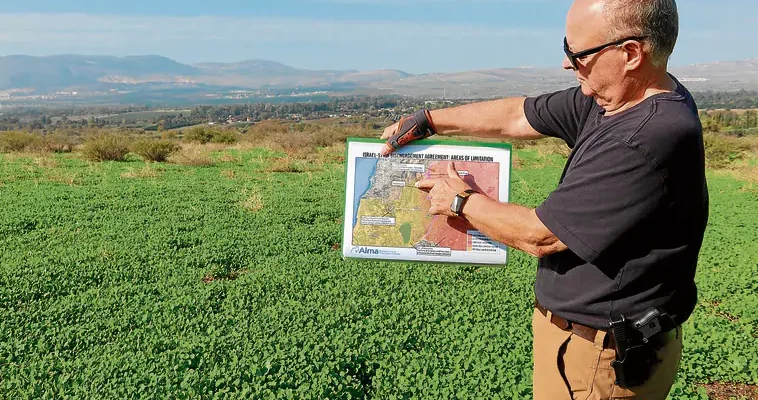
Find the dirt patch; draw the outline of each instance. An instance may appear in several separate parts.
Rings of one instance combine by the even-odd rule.
[[[516,170],[520,170],[524,167],[524,162],[522,158],[518,157],[516,154],[512,154],[512,168]]]
[[[151,168],[148,164],[140,170],[136,170],[130,167],[127,172],[122,173],[119,175],[123,178],[157,178],[166,170],[162,168]]]
[[[220,162],[238,163],[241,162],[241,158],[228,153],[224,153],[219,159]]]
[[[742,189],[742,191],[758,191],[758,164],[756,165],[743,164],[736,166],[729,172],[737,179],[747,183]]]
[[[232,271],[228,273],[211,273],[205,276],[201,281],[207,284],[216,281],[233,281],[237,279],[242,275],[248,272],[248,268],[236,271]]]
[[[725,319],[731,322],[735,322],[739,321],[739,317],[733,315],[727,312],[719,310],[721,302],[717,301],[710,301],[702,304],[711,309],[712,313],[717,316]]]
[[[262,196],[257,188],[243,188],[242,193],[242,198],[240,205],[246,210],[254,213],[260,211],[264,206],[264,201]]]
[[[707,390],[709,399],[716,400],[744,399],[751,400],[758,399],[758,385],[751,385],[740,383],[718,382],[702,385],[701,386]]]
[[[737,317],[728,313],[719,311],[717,311],[716,314],[718,316],[728,320],[731,322],[735,322],[739,321],[739,317]]]
[[[81,185],[81,180],[77,174],[69,171],[54,169],[45,171],[45,175],[46,179],[51,182],[63,183],[69,186],[76,186]]]

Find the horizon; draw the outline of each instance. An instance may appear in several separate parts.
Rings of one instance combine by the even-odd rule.
[[[64,53],[58,54],[35,55],[27,54],[12,54],[0,55],[0,58],[9,57],[22,57],[45,58],[70,56],[81,57],[109,57],[122,58],[157,57],[164,58],[182,64],[190,66],[195,66],[203,64],[235,64],[249,62],[270,62],[301,70],[324,71],[334,70],[335,71],[349,71],[353,70],[359,72],[382,71],[398,71],[414,75],[422,75],[441,74],[482,70],[507,69],[563,69],[559,66],[524,66],[484,68],[467,70],[433,71],[411,72],[394,68],[357,69],[345,68],[319,69],[310,69],[302,66],[286,64],[276,60],[253,58],[224,62],[209,60],[200,61],[193,63],[185,63],[167,56],[159,54],[128,54],[124,55],[104,54]],[[758,56],[740,59],[716,60],[708,62],[693,63],[677,65],[673,65],[669,62],[668,70],[679,68],[724,63],[736,63],[743,62],[758,61]]]
[[[189,65],[207,62],[231,63],[252,60],[274,61],[295,68],[313,70],[399,70],[414,74],[422,74],[505,68],[559,68],[563,57],[562,46],[565,15],[571,0],[407,0],[281,0],[275,3],[251,4],[238,0],[217,4],[169,0],[156,4],[144,0],[111,4],[88,0],[80,0],[63,4],[50,0],[28,0],[7,5],[0,18],[5,30],[0,35],[0,55],[50,56],[71,54],[93,56],[161,56]],[[670,67],[749,60],[758,57],[758,51],[749,38],[758,36],[758,29],[749,18],[758,12],[758,4],[745,0],[734,0],[715,3],[701,0],[679,3],[680,31],[677,46],[670,62]]]

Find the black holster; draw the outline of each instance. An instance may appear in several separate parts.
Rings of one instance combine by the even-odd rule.
[[[674,320],[670,316],[656,308],[651,308],[639,316],[628,319],[623,315],[616,319],[611,319],[610,328],[616,342],[616,360],[611,362],[616,374],[616,384],[624,388],[630,388],[644,384],[649,378],[653,366],[660,361],[657,357],[656,350],[660,349],[663,344],[662,335],[666,332],[676,327]]]

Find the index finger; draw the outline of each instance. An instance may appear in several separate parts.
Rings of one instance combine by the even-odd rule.
[[[388,143],[384,143],[381,148],[380,153],[382,156],[386,156],[393,152],[394,150]]]
[[[440,179],[425,179],[418,181],[415,185],[417,188],[422,189],[430,189],[434,187],[439,180]]]

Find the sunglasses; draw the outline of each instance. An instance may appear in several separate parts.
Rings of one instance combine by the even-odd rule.
[[[586,56],[597,53],[610,46],[619,45],[629,40],[635,40],[639,41],[645,39],[645,36],[632,36],[634,37],[629,37],[612,42],[596,47],[578,52],[572,53],[569,49],[566,36],[564,39],[564,51],[570,62],[574,70],[577,70],[578,68],[577,60]]]

